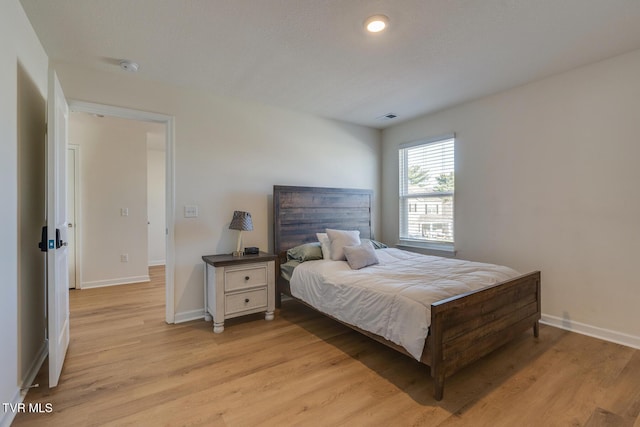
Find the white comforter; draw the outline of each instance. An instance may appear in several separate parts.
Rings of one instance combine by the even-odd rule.
[[[306,302],[321,311],[347,323],[381,336],[403,347],[416,359],[420,360],[431,320],[430,307],[433,302],[498,283],[516,277],[519,273],[509,267],[424,255],[390,248],[376,250],[380,263],[360,270],[351,270],[346,261],[321,260],[304,262],[295,268],[290,282],[292,295]]]

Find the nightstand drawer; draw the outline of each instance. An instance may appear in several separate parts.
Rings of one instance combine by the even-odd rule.
[[[224,287],[226,292],[262,286],[267,284],[267,264],[261,264],[259,265],[254,265],[249,267],[234,269],[227,269],[225,272],[225,283]]]
[[[267,307],[268,298],[267,287],[262,288],[240,293],[225,295],[225,314],[228,315],[254,309],[263,308]]]

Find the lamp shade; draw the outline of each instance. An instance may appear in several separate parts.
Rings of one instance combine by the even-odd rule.
[[[253,225],[251,215],[249,212],[239,211],[234,211],[233,218],[230,224],[229,229],[244,231],[253,231]]]

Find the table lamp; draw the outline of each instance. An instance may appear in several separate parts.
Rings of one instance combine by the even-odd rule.
[[[239,230],[237,243],[237,247],[235,252],[233,252],[233,256],[242,256],[243,252],[241,251],[242,237],[242,231],[253,231],[253,225],[251,215],[250,213],[242,211],[234,211],[232,221],[228,229]]]

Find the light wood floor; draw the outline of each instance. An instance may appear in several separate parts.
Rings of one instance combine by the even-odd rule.
[[[210,323],[200,320],[171,326],[164,323],[164,290],[162,269],[152,269],[153,282],[71,292],[71,341],[59,387],[48,390],[45,367],[36,380],[42,386],[29,392],[25,402],[52,403],[52,414],[18,414],[14,426],[193,426],[342,426],[640,426],[640,351],[542,325],[537,340],[529,333],[450,378],[446,384],[444,401],[433,401],[433,384],[426,367],[352,331],[292,301],[285,302],[273,322],[265,322],[260,314],[227,322],[223,334],[213,334]]]

